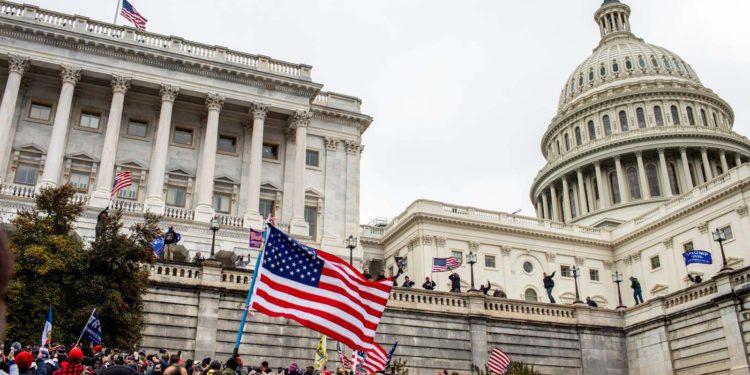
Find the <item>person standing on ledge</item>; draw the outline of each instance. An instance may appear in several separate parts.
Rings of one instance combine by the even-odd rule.
[[[554,287],[554,283],[553,278],[555,275],[556,271],[552,271],[554,272],[550,275],[545,274],[547,273],[543,273],[543,285],[547,292],[548,297],[550,301],[550,303],[556,303],[556,302],[552,294],[552,291]]]
[[[480,286],[480,290],[484,295],[488,295],[489,291],[491,288],[491,284],[489,280],[486,286],[482,285]]]
[[[412,288],[415,284],[415,282],[411,280],[410,280],[408,276],[405,276],[405,280],[403,284],[402,283],[402,287],[407,288]]]
[[[436,283],[428,277],[425,277],[425,281],[422,286],[425,290],[434,290],[435,286],[436,288]]]
[[[453,272],[449,277],[451,281],[451,292],[460,293],[460,277],[457,273]]]
[[[631,288],[633,289],[635,304],[637,305],[640,303],[644,303],[644,301],[642,295],[642,290],[641,285],[638,280],[638,279],[632,276],[630,277],[631,283]]]

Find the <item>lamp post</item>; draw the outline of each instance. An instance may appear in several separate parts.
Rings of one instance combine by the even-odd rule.
[[[719,242],[721,252],[723,265],[720,272],[730,271],[733,269],[727,265],[727,261],[723,247],[723,242],[726,241],[726,233],[718,228],[712,233],[714,241]]]
[[[216,232],[219,230],[220,224],[218,217],[215,216],[211,221],[210,224],[210,229],[213,233],[212,234],[212,239],[210,255],[210,259],[214,259],[215,253],[215,242]]]
[[[572,270],[575,286],[576,298],[574,302],[574,304],[580,304],[584,303],[584,302],[580,300],[579,289],[577,280],[580,274],[580,269],[573,265]]]
[[[470,252],[467,256],[467,262],[470,266],[471,283],[469,291],[478,291],[475,289],[474,276],[473,267],[476,262],[477,264],[477,255],[471,251]]]
[[[620,309],[624,309],[627,307],[623,305],[620,284],[623,280],[622,273],[616,271],[612,274],[612,278],[613,282],[617,284],[617,286],[619,305],[615,308]]]
[[[357,238],[352,235],[351,235],[344,241],[346,242],[346,246],[350,251],[350,265],[354,264],[353,263],[353,251],[357,246]]]

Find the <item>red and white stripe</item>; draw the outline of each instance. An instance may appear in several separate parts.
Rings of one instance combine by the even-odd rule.
[[[373,342],[370,349],[366,353],[365,359],[363,364],[363,368],[367,370],[371,374],[376,373],[380,371],[384,371],[386,365],[388,361],[387,352],[377,343]]]
[[[493,348],[488,363],[488,368],[493,372],[501,375],[505,374],[508,369],[511,362],[510,358],[501,350],[498,348]]]
[[[121,9],[120,14],[129,21],[132,22],[139,31],[146,31],[146,24],[148,20],[139,13],[127,0],[123,0],[122,8]]]
[[[114,180],[114,185],[112,190],[111,195],[114,196],[121,190],[132,185],[132,175],[130,171],[124,171],[116,174]]]
[[[393,283],[392,279],[377,281],[368,281],[359,272],[336,256],[317,250],[317,256],[325,261],[318,287],[312,287],[283,278],[260,268],[253,295],[252,308],[269,316],[288,318],[325,335],[337,340],[355,350],[368,350],[370,346],[388,300]]]

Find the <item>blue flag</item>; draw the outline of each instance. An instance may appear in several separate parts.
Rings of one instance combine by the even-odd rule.
[[[387,356],[387,361],[385,367],[387,369],[391,363],[392,357],[395,351],[398,344],[398,341],[395,341],[392,347],[388,353]]]
[[[157,257],[161,257],[165,246],[165,242],[164,237],[156,237],[151,243],[151,245]]]
[[[706,251],[700,250],[694,250],[692,251],[684,252],[683,255],[686,266],[690,264],[712,264],[712,260],[711,253]]]
[[[94,344],[101,344],[102,340],[101,339],[101,324],[95,309],[86,325],[83,329],[81,336],[83,338]]]

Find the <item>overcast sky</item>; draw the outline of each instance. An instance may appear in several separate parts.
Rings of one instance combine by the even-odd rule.
[[[424,198],[509,212],[522,209],[522,214],[535,215],[529,197],[530,183],[544,163],[538,142],[556,111],[560,90],[573,69],[589,55],[600,39],[592,16],[602,0],[539,0],[531,1],[489,0],[233,0],[129,0],[148,20],[149,31],[313,65],[313,79],[325,85],[324,89],[363,98],[363,111],[376,119],[364,137],[361,180],[361,221],[398,215],[413,200]],[[646,41],[672,50],[693,66],[705,85],[727,100],[736,112],[735,131],[750,136],[750,21],[750,0],[626,0],[632,9],[631,23],[634,33]],[[28,0],[42,7],[111,22],[115,12],[116,0]]]

